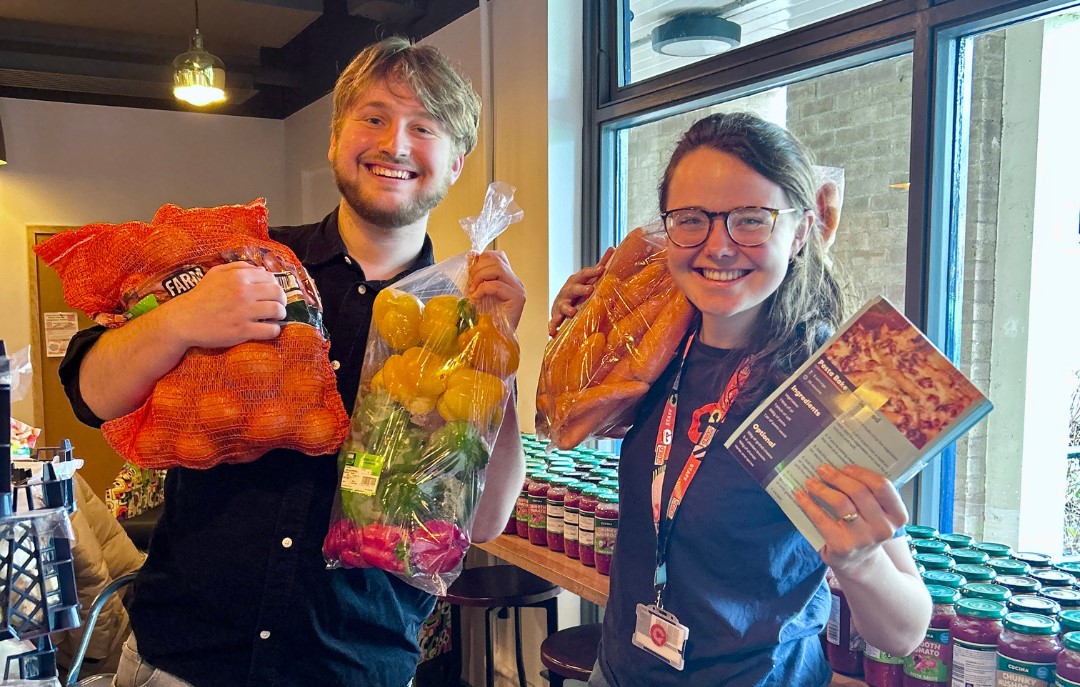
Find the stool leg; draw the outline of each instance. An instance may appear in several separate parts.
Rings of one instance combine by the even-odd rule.
[[[486,687],[494,687],[494,660],[491,621],[491,616],[492,612],[497,610],[497,608],[490,608],[485,611],[485,646],[486,668]]]
[[[547,628],[547,632],[549,636],[558,631],[558,597],[553,597],[543,603],[546,612]]]
[[[528,687],[526,677],[523,657],[520,607],[514,607],[515,655],[518,677],[519,687]]]
[[[463,655],[461,621],[461,612],[460,607],[456,604],[451,604],[451,653],[450,676],[460,684],[463,665]]]

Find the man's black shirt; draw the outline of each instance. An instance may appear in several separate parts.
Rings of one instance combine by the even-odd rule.
[[[434,597],[376,569],[326,570],[321,552],[338,479],[335,455],[314,457],[279,448],[246,465],[222,465],[206,470],[171,468],[165,483],[165,511],[153,535],[148,558],[137,580],[130,615],[140,654],[150,663],[199,687],[403,686],[412,678],[419,655],[416,638],[421,624],[433,607]],[[271,237],[290,247],[302,261],[320,292],[338,389],[349,413],[355,402],[375,295],[383,287],[434,261],[429,237],[415,265],[389,281],[370,281],[347,252],[338,230],[336,210],[318,224],[271,229]],[[101,424],[80,396],[78,373],[82,358],[105,329],[95,327],[76,335],[59,372],[78,419],[95,427]]]

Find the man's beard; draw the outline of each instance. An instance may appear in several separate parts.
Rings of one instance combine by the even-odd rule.
[[[442,175],[435,186],[418,194],[402,204],[391,208],[380,207],[368,201],[358,184],[351,183],[349,179],[338,171],[334,164],[335,181],[340,193],[347,203],[360,218],[376,226],[388,229],[400,228],[413,224],[424,217],[441,202],[447,193],[451,184],[451,176],[448,172]]]

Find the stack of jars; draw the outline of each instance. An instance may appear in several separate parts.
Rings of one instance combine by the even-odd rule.
[[[503,532],[529,539],[532,544],[560,552],[605,575],[609,575],[619,518],[617,457],[595,449],[579,448],[572,451],[548,451],[546,443],[529,434],[522,434],[526,457],[526,478],[518,498],[515,512]]]
[[[1014,552],[1008,545],[976,541],[964,534],[940,534],[928,527],[908,526],[907,531],[914,557],[934,604],[930,625],[923,643],[908,657],[894,657],[866,644],[863,649],[862,671],[868,687],[930,687],[949,684],[961,687],[1004,687],[1010,685],[1080,687],[1080,562],[1054,562],[1049,555],[1030,552]],[[858,674],[851,637],[858,637],[853,627],[848,629],[846,646],[840,629],[834,633],[832,621],[828,630],[827,657],[836,672]],[[850,617],[844,596],[833,578],[833,618],[839,625]]]

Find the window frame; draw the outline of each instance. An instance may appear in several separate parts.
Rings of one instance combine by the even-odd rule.
[[[584,133],[582,226],[590,229],[583,232],[582,258],[587,265],[597,262],[602,246],[612,244],[618,228],[614,219],[621,200],[616,170],[618,130],[714,102],[739,97],[780,85],[910,52],[912,56],[912,81],[905,314],[952,358],[958,349],[959,320],[949,312],[950,286],[957,283],[963,240],[952,228],[963,209],[964,170],[957,165],[956,148],[963,134],[963,84],[957,81],[958,47],[965,36],[1079,6],[1080,0],[887,0],[635,83],[619,87],[620,15],[623,0],[595,0],[586,4],[584,19]],[[953,456],[951,451],[934,461],[903,490],[913,523],[932,524],[945,532],[952,529]]]

